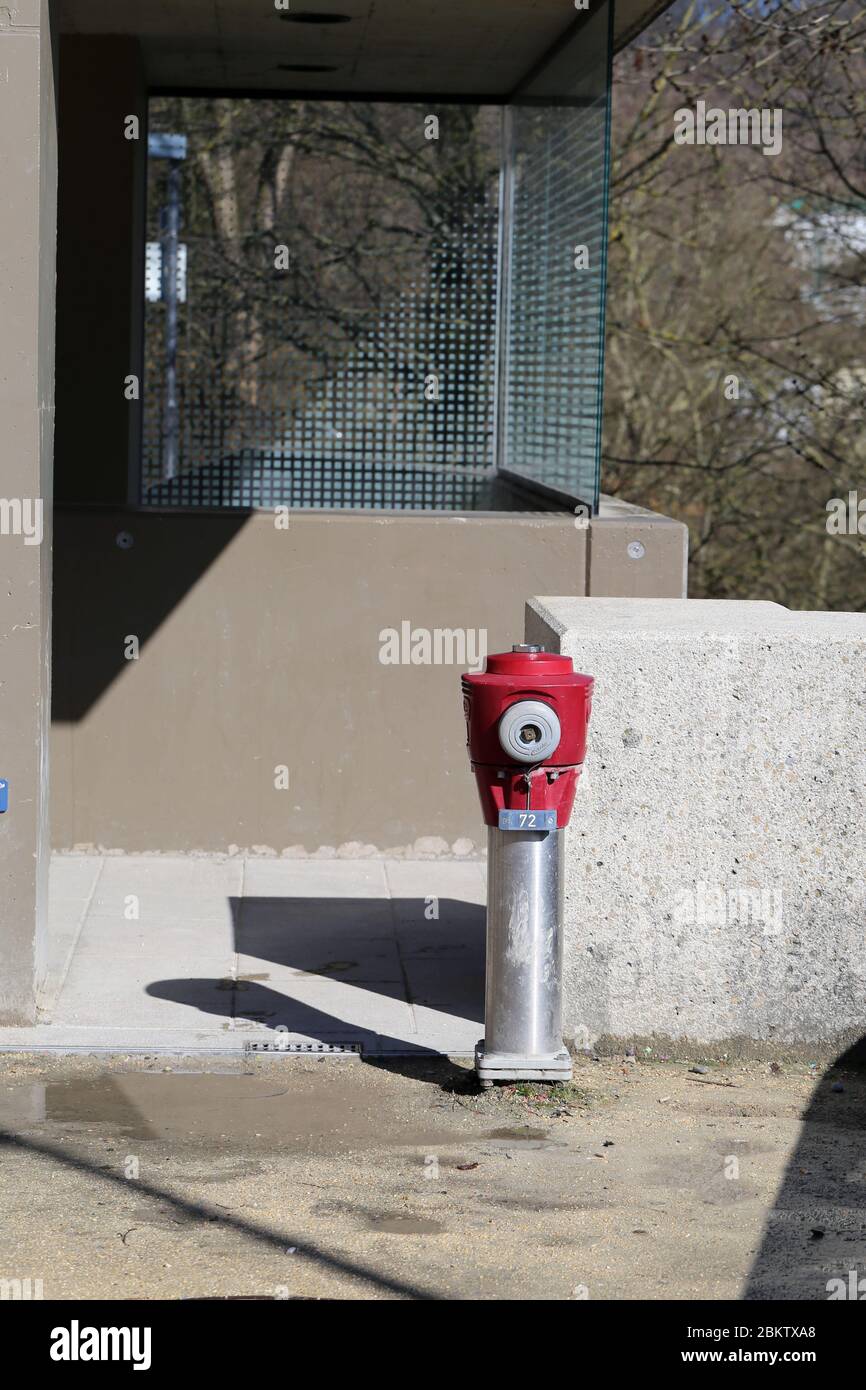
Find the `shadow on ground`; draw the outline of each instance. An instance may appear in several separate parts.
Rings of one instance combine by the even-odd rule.
[[[153,981],[146,989],[151,996],[182,1003],[224,1019],[230,1031],[258,1024],[280,1034],[297,1034],[324,1044],[359,1043],[366,1059],[402,1073],[407,1062],[431,1056],[431,1048],[387,1031],[388,1009],[371,1000],[368,1026],[362,1026],[320,1006],[315,999],[325,981],[365,991],[383,1001],[394,1001],[477,1024],[479,1037],[483,1027],[485,908],[457,899],[438,899],[436,918],[429,919],[429,899],[253,898],[231,898],[235,950],[242,960],[237,979],[176,978]],[[381,1007],[382,1025],[375,1016]]]
[[[366,1263],[353,1260],[294,1234],[228,1212],[219,1204],[184,1198],[166,1187],[139,1177],[135,1183],[136,1191],[144,1197],[156,1200],[175,1213],[179,1219],[198,1224],[216,1224],[282,1255],[289,1245],[300,1263],[308,1262],[326,1271],[344,1276],[362,1289],[366,1287],[393,1294],[401,1298],[424,1301],[443,1297],[439,1293],[407,1280],[396,1279]],[[56,1168],[78,1172],[128,1193],[130,1184],[125,1174],[111,1172],[105,1164],[93,1162],[53,1143],[34,1139],[0,1129],[0,1151],[25,1153],[45,1159]]]
[[[826,1300],[832,1297],[866,1299],[866,1036],[838,1057],[819,1079],[802,1118],[802,1127],[765,1226],[764,1234],[743,1295],[746,1300]],[[850,1293],[861,1278],[864,1282],[857,1295]]]

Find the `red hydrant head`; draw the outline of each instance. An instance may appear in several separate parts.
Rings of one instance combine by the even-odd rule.
[[[594,678],[574,672],[571,658],[522,644],[510,652],[488,655],[485,672],[463,674],[462,682],[469,754],[477,784],[485,823],[503,829],[544,830],[562,828],[569,821],[580,770],[584,760]]]

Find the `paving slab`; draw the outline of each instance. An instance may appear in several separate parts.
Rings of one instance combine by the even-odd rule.
[[[138,855],[122,856],[56,855],[51,870],[52,952],[51,988],[45,991],[42,1023],[33,1029],[0,1029],[0,1050],[32,1047],[45,1049],[182,1053],[193,1048],[238,1054],[251,1041],[287,1047],[359,1042],[367,1055],[470,1054],[482,1030],[485,866],[463,861],[310,860]]]

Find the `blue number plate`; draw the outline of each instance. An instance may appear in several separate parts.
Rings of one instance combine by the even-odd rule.
[[[498,824],[500,830],[523,831],[545,831],[557,829],[557,814],[555,810],[500,810]]]

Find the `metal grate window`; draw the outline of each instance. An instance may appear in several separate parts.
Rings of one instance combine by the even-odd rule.
[[[603,98],[584,109],[517,109],[512,115],[514,162],[510,281],[507,312],[507,406],[503,462],[509,471],[597,505],[601,421],[600,397],[603,362],[603,324],[606,211],[605,141],[606,102]]]
[[[152,160],[150,233],[161,247],[162,295],[147,306],[143,502],[155,506],[462,509],[492,505],[498,147],[497,114],[490,108],[440,108],[438,139],[425,138],[426,112],[417,107],[185,100],[154,102],[153,122],[183,124],[185,156],[174,162],[157,153]],[[183,270],[184,300],[171,296],[172,235]]]
[[[501,332],[502,377],[500,465],[510,472],[598,508],[600,467],[609,160],[609,104],[612,7],[602,6],[576,36],[573,56],[566,48],[505,116],[503,203],[503,260],[505,275]]]
[[[152,102],[148,195],[148,255],[141,503],[157,507],[489,510],[599,503],[612,6],[605,2],[582,19],[506,107],[383,103],[162,97]]]

